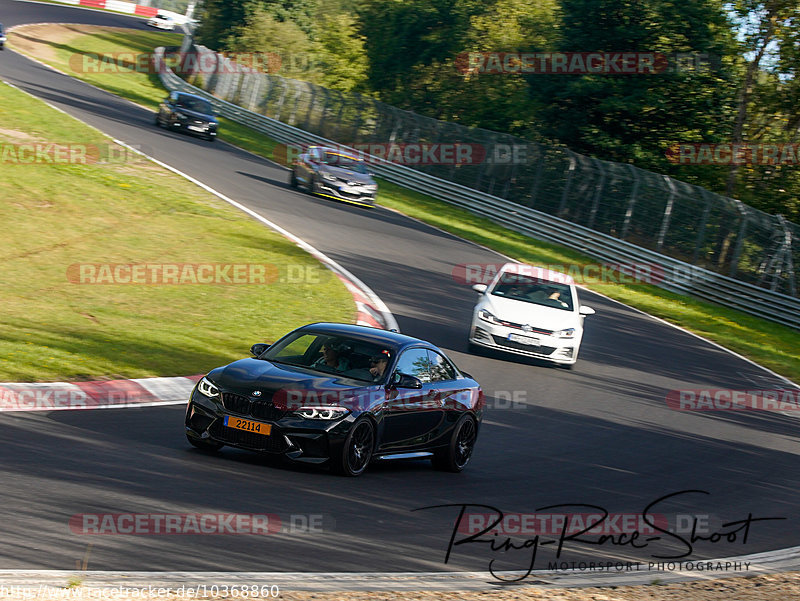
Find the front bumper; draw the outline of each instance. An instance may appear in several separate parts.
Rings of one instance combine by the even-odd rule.
[[[175,119],[170,122],[170,127],[174,129],[178,129],[190,134],[205,137],[216,137],[217,133],[217,128],[216,124],[195,119],[190,118],[185,120]]]
[[[581,339],[579,335],[572,338],[561,338],[553,334],[542,333],[537,331],[529,332],[514,328],[493,324],[477,318],[473,320],[470,332],[469,341],[473,344],[514,354],[537,358],[560,364],[572,364],[576,362]],[[535,340],[539,344],[527,344],[512,340],[508,336],[519,336]]]
[[[371,191],[366,190],[366,185],[362,185],[352,186],[340,180],[336,182],[319,177],[316,193],[320,195],[350,203],[365,206],[374,206],[377,190]]]
[[[339,420],[308,420],[288,412],[272,415],[256,412],[236,412],[226,409],[222,402],[206,397],[195,390],[187,407],[185,426],[187,436],[203,441],[214,441],[230,446],[257,452],[283,456],[289,459],[301,462],[319,464],[328,460],[341,446],[354,419],[351,414]],[[253,420],[272,425],[269,436],[231,428],[224,425],[225,415]]]

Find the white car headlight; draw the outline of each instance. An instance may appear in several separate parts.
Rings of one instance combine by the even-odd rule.
[[[213,398],[219,396],[219,389],[209,380],[205,377],[203,377],[198,384],[197,390],[203,395],[209,398]]]
[[[485,309],[478,310],[478,317],[483,320],[493,324],[500,325],[506,325],[506,322],[503,321],[494,316],[494,315]]]
[[[321,177],[329,181],[336,182],[338,178],[336,176],[326,172],[321,172]]]
[[[306,419],[329,420],[339,419],[345,416],[349,413],[349,409],[342,407],[302,407],[294,413]]]
[[[573,338],[575,337],[576,329],[574,328],[568,328],[557,332],[558,337],[561,338]]]

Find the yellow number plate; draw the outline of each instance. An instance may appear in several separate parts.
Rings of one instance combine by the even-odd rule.
[[[271,431],[271,424],[267,424],[251,420],[230,416],[225,416],[223,424],[228,427],[254,433],[265,435],[270,435]]]

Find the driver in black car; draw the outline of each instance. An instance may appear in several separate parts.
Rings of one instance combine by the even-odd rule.
[[[345,355],[349,348],[343,343],[334,339],[329,339],[323,344],[322,351],[322,356],[311,365],[312,368],[320,368],[328,370],[333,370],[342,372],[350,369],[350,365],[349,361]]]

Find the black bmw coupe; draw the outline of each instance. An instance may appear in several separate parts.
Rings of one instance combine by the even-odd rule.
[[[347,324],[315,323],[294,330],[272,345],[256,344],[250,349],[253,356],[210,371],[194,388],[186,411],[185,426],[189,443],[201,449],[214,452],[226,445],[280,455],[298,462],[329,465],[335,473],[358,477],[372,461],[396,458],[429,457],[438,469],[459,473],[470,460],[482,419],[484,396],[479,384],[456,366],[439,348],[425,341],[389,331]]]

